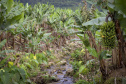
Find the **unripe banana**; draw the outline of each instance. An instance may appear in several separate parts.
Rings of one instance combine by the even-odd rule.
[[[101,29],[102,35],[102,42],[104,46],[110,48],[114,48],[115,46],[115,40],[116,42],[115,33],[115,25],[111,20],[110,22],[106,22],[102,25],[100,29]]]

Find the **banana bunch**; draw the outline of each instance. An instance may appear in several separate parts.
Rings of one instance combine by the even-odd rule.
[[[116,36],[115,29],[115,24],[111,21],[109,22],[105,22],[101,27],[102,37],[102,41],[104,46],[110,48],[114,48],[115,46],[116,39],[115,34]]]

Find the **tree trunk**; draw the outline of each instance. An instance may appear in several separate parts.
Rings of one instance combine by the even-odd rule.
[[[99,60],[100,62],[100,70],[102,74],[103,80],[106,80],[106,78],[108,75],[106,71],[106,68],[105,63],[103,59]],[[99,47],[101,46],[98,47],[95,41],[95,40],[94,36],[93,36],[91,31],[88,31],[87,33],[92,42],[94,47],[98,54],[100,52]],[[98,55],[98,57],[99,57],[99,56]]]
[[[115,27],[116,35],[119,47],[119,64],[118,64],[120,68],[123,64],[124,65],[126,66],[126,61],[125,48],[125,41],[123,37],[123,34],[121,30],[120,25],[118,20],[115,20]]]
[[[115,68],[120,65],[117,64],[121,64],[118,62],[120,62],[119,58],[118,54],[119,56],[118,51],[118,49],[116,48],[115,47],[112,51],[112,64],[113,64]]]

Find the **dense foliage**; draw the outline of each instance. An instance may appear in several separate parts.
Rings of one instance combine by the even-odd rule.
[[[92,0],[94,1],[88,0],[84,1],[84,6],[80,9],[74,11],[70,9],[66,9],[56,8],[53,6],[60,7],[58,6],[65,7],[69,6],[72,7],[81,2],[78,0],[64,0],[60,1],[56,0],[51,0],[49,4],[36,3],[39,2],[45,3],[49,0],[43,1],[39,0],[35,1],[36,0],[27,1],[31,4],[35,3],[34,6],[29,5],[26,0],[20,0],[24,3],[16,2],[12,1],[14,0],[0,0],[0,83],[5,84],[20,84],[39,83],[33,77],[37,76],[39,80],[45,77],[51,77],[44,73],[44,69],[49,67],[48,61],[54,59],[58,59],[53,57],[53,48],[56,54],[56,49],[62,49],[64,45],[68,43],[70,45],[67,41],[73,34],[79,36],[72,40],[76,42],[81,43],[81,48],[76,49],[70,54],[72,62],[71,63],[73,66],[73,71],[72,75],[79,78],[77,84],[84,83],[90,84],[98,82],[96,78],[92,78],[97,74],[101,73],[99,78],[101,84],[104,84],[107,78],[111,77],[116,69],[122,69],[126,67],[126,47],[125,49],[126,43],[125,41],[126,37],[126,27],[125,23],[126,19],[126,12],[124,8],[126,7],[125,3],[126,1],[122,0]],[[109,58],[112,60],[112,64],[106,64],[106,62]],[[87,2],[93,5],[91,7],[89,10]],[[101,6],[102,12],[97,9],[97,6]],[[53,5],[48,5],[52,3]],[[71,48],[69,51],[73,50]]]

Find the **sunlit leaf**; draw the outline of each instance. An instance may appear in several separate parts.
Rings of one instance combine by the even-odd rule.
[[[94,48],[88,47],[86,47],[91,55],[95,57],[98,57],[98,53],[97,52]]]
[[[96,25],[100,25],[104,22],[105,22],[106,17],[98,17],[100,18],[93,19],[85,23],[83,23],[83,26]]]
[[[7,0],[7,13],[10,11],[14,3],[13,0]]]

